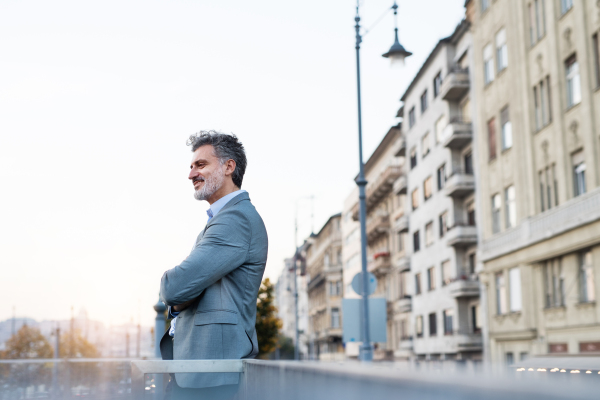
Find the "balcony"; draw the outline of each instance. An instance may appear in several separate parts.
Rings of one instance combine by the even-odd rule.
[[[367,224],[366,228],[367,234],[367,241],[369,245],[379,238],[388,233],[390,228],[390,221],[389,214],[385,213],[378,213],[377,215],[373,216],[367,220]]]
[[[397,219],[396,220],[394,224],[394,230],[398,232],[407,232],[409,229],[409,219],[407,215],[403,215]]]
[[[459,330],[459,331],[454,332],[449,335],[445,335],[444,338],[447,346],[451,352],[476,351],[482,350],[483,344],[482,337],[481,333],[475,333],[464,331]]]
[[[460,247],[465,247],[477,244],[477,230],[476,226],[455,225],[447,231],[447,243],[449,246]]]
[[[440,90],[442,98],[447,101],[459,101],[469,90],[470,85],[468,69],[461,69],[457,67],[453,67],[449,72],[444,79]]]
[[[404,138],[400,138],[397,142],[396,145],[396,149],[394,153],[394,156],[399,157],[405,157],[406,155],[406,141]]]
[[[376,205],[387,195],[389,194],[393,187],[394,183],[402,174],[402,167],[398,165],[389,165],[383,169],[380,175],[375,178],[372,182],[367,185],[366,201],[367,211],[368,212]],[[357,202],[352,209],[353,215],[352,214],[354,220],[359,220],[359,203]]]
[[[479,281],[475,279],[467,279],[467,277],[463,277],[466,279],[457,279],[449,283],[447,286],[451,294],[455,298],[460,298],[479,297],[480,292]]]
[[[410,269],[410,257],[408,256],[404,256],[400,258],[396,261],[396,266],[399,272],[409,271]]]
[[[377,253],[373,256],[374,260],[369,263],[368,268],[370,270],[368,271],[380,276],[388,273],[391,268],[391,264],[390,253],[386,251],[387,252],[381,252]]]
[[[410,296],[404,296],[404,297],[396,301],[394,305],[394,312],[397,313],[404,313],[411,312],[412,308],[412,300]]]
[[[406,176],[400,176],[394,183],[393,187],[393,191],[396,195],[405,194],[407,193],[407,181]]]
[[[405,337],[401,337],[399,347],[402,350],[412,350],[413,348],[413,341],[412,336],[409,336]]]
[[[444,129],[442,133],[443,141],[445,147],[456,150],[462,149],[472,141],[472,126],[471,122],[463,121],[460,119],[451,119],[449,124]]]
[[[473,174],[467,173],[461,170],[455,170],[447,179],[445,185],[445,194],[450,197],[456,198],[460,198],[464,197],[473,193],[475,189],[475,180]]]

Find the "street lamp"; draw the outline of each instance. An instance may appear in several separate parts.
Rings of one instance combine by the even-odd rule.
[[[361,103],[360,68],[360,45],[362,41],[360,30],[359,0],[357,0],[355,21],[356,41],[355,47],[356,51],[357,87],[358,119],[359,164],[359,174],[356,180],[359,190],[359,210],[361,241],[361,259],[362,283],[362,298],[361,307],[363,336],[363,340],[360,350],[359,356],[360,360],[370,362],[373,358],[373,349],[370,342],[369,327],[368,294],[366,235],[366,189],[367,182],[364,175],[364,168],[362,150],[362,126]],[[399,42],[398,35],[397,20],[395,23],[395,41],[389,51],[382,56],[391,59],[393,63],[398,63],[403,64],[405,58],[411,55]],[[397,18],[397,5],[395,1],[392,7],[394,11],[395,21]]]

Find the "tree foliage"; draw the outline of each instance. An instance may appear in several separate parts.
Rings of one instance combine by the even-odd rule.
[[[276,349],[278,342],[278,335],[282,325],[281,321],[277,317],[277,309],[274,304],[274,287],[268,278],[263,280],[258,293],[257,304],[256,329],[259,347],[259,358],[267,359],[270,353]]]
[[[39,329],[24,324],[6,343],[5,350],[1,352],[0,358],[7,359],[45,359],[53,357],[53,349],[49,342],[41,333]],[[12,388],[29,386],[33,382],[40,384],[48,384],[51,377],[51,370],[50,365],[40,364],[16,364],[14,365],[3,365],[1,372],[3,380],[8,380],[7,385]]]
[[[77,329],[63,333],[60,337],[59,356],[62,358],[97,358],[101,355],[94,345],[89,342],[82,335],[80,330]],[[99,376],[99,366],[95,363],[87,363],[72,365],[69,362],[68,368],[61,372],[60,380],[67,382],[73,387],[81,385],[89,387],[96,384]]]

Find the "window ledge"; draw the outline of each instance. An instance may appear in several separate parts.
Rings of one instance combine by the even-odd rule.
[[[567,113],[576,108],[583,102],[581,101],[579,101],[579,102],[570,106],[569,105],[565,111],[565,113]]]
[[[508,152],[514,147],[511,145],[512,146],[501,150],[501,154],[503,155]]]
[[[584,302],[582,301],[577,303],[574,305],[578,308],[592,308],[596,306],[596,301],[592,301]]]
[[[566,311],[566,306],[564,305],[560,306],[556,306],[544,307],[544,312],[551,312],[562,311]]]

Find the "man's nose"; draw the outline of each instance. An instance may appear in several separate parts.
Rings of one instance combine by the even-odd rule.
[[[192,168],[188,177],[188,179],[192,180],[198,176],[199,174],[197,170],[194,169],[196,168]]]

